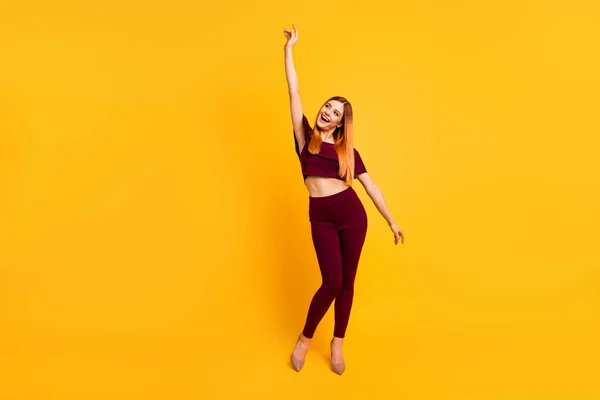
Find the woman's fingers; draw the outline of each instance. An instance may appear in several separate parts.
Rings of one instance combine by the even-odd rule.
[[[394,230],[395,242],[395,244],[398,244],[401,240],[403,244],[404,242],[404,238],[403,234],[401,230]]]
[[[284,29],[284,36],[289,39],[293,38],[293,31],[289,29]]]
[[[293,29],[284,29],[284,35],[290,42],[294,43],[297,41],[298,37],[298,31],[296,26],[295,25],[291,25],[293,26]]]

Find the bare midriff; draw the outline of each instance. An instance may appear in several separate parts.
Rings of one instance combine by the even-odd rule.
[[[326,177],[316,176],[311,175],[306,177],[305,184],[308,190],[311,197],[320,197],[329,196],[340,192],[348,188],[350,186],[344,181],[339,179]]]

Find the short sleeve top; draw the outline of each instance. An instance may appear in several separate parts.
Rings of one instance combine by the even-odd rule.
[[[303,115],[304,138],[306,143],[301,151],[294,133],[295,149],[300,161],[304,180],[308,175],[335,178],[342,180],[338,173],[339,167],[339,162],[334,143],[322,142],[320,150],[318,154],[311,154],[308,150],[308,144],[313,134],[313,129],[310,125],[305,115]],[[358,175],[367,172],[365,165],[358,151],[354,148],[355,168],[354,179]]]

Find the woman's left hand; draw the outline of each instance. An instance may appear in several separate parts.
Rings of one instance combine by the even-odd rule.
[[[390,228],[394,234],[394,242],[396,246],[400,241],[403,243],[404,243],[404,235],[401,229],[394,223],[392,223],[391,225],[390,223]]]

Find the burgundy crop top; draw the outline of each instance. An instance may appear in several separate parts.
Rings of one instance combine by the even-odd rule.
[[[339,162],[336,150],[334,144],[326,142],[322,142],[320,150],[318,154],[311,154],[308,150],[308,144],[311,137],[312,137],[313,131],[305,115],[303,115],[303,119],[304,135],[306,143],[301,152],[299,152],[299,146],[294,132],[295,149],[300,161],[304,180],[309,175],[335,178],[343,180],[338,174],[339,166]],[[354,148],[355,168],[354,179],[358,175],[367,171],[358,151]]]

